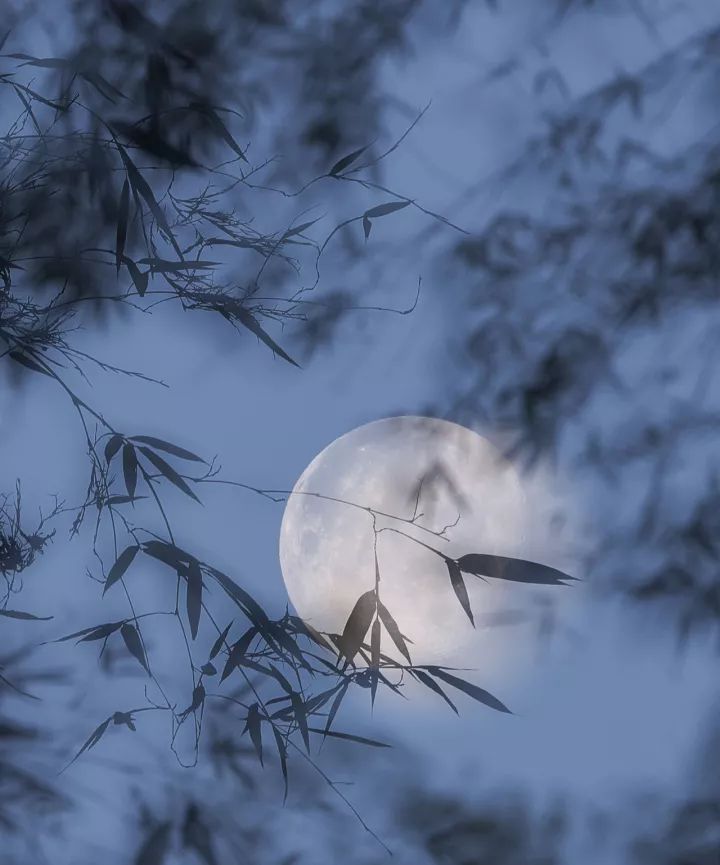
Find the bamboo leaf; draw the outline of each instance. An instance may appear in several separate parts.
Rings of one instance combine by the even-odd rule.
[[[233,621],[231,621],[220,634],[213,645],[209,657],[210,661],[214,659],[219,653],[226,640],[233,623]]]
[[[141,446],[140,451],[157,470],[169,481],[184,493],[200,504],[199,499],[191,489],[183,478],[164,460],[158,455],[146,447]]]
[[[317,728],[309,728],[309,731],[344,740],[375,747],[388,748],[393,746],[383,742],[356,735],[343,732],[322,730]]]
[[[46,621],[51,620],[53,616],[44,617],[21,611],[2,609],[0,609],[0,616],[2,616],[19,620],[25,620]]]
[[[119,434],[113,434],[106,444],[104,453],[106,461],[109,464],[117,453],[122,445],[124,440],[123,436]]]
[[[282,736],[276,727],[273,725],[273,731],[278,751],[284,783],[284,803],[287,799],[288,787],[287,754],[287,748]]]
[[[491,555],[471,553],[463,556],[456,561],[461,571],[475,575],[524,583],[548,585],[566,585],[566,581],[576,581],[575,577],[570,576],[557,569],[536,562],[520,559]]]
[[[378,600],[378,611],[381,621],[393,642],[397,648],[410,663],[412,663],[409,651],[405,639],[401,633],[397,623],[388,610],[380,600]]]
[[[132,441],[141,443],[157,450],[165,451],[178,458],[190,461],[205,462],[202,458],[191,452],[174,444],[152,436],[139,435],[129,437]]]
[[[137,482],[137,459],[134,447],[127,443],[123,447],[123,471],[126,488],[129,496],[134,499]]]
[[[491,694],[483,689],[477,686],[451,674],[441,668],[430,666],[426,668],[431,674],[466,694],[477,701],[485,705],[498,711],[511,714],[510,710],[501,702]]]
[[[376,611],[376,593],[374,589],[360,596],[347,620],[339,642],[340,653],[351,663],[363,643]]]
[[[460,603],[471,622],[474,628],[474,620],[467,591],[460,568],[455,560],[445,559],[453,589]]]
[[[237,317],[241,324],[249,330],[274,352],[291,364],[299,368],[299,366],[266,332],[260,325],[252,314],[248,310],[242,309],[237,310]]]
[[[191,636],[193,640],[196,638],[198,630],[202,604],[202,596],[203,584],[202,573],[198,561],[192,561],[187,572],[187,579],[186,602],[188,619],[190,626]]]
[[[418,669],[411,671],[415,677],[425,686],[436,693],[444,699],[456,714],[459,714],[457,709],[453,702],[449,698],[438,684],[425,671]]]
[[[129,195],[130,191],[129,182],[126,176],[122,187],[118,212],[118,217],[116,233],[116,269],[118,276],[119,274],[124,252],[127,234],[129,211]]]
[[[332,167],[328,173],[329,175],[334,177],[338,175],[346,168],[356,161],[360,155],[367,150],[370,145],[367,145],[354,151],[337,161]]]
[[[145,653],[139,633],[135,626],[129,623],[124,623],[120,630],[121,635],[129,652],[134,656],[150,676],[150,672]]]
[[[257,703],[253,703],[249,708],[245,726],[243,733],[248,732],[260,762],[264,767],[263,755],[262,736],[262,732],[261,728],[262,718],[259,711],[259,707]]]
[[[364,213],[364,218],[370,219],[382,217],[403,209],[410,205],[411,201],[397,201],[379,205],[368,210]]]
[[[133,561],[139,549],[139,545],[133,545],[127,547],[120,555],[117,560],[111,568],[108,574],[103,591],[103,595],[116,582],[121,579]]]

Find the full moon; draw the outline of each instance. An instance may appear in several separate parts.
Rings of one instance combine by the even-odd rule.
[[[445,663],[458,660],[490,619],[508,605],[509,588],[500,581],[485,582],[469,575],[465,579],[478,630],[474,630],[452,587],[445,562],[427,546],[455,558],[470,552],[517,556],[522,544],[526,507],[522,486],[516,470],[485,437],[452,422],[424,417],[405,416],[379,420],[359,427],[329,444],[305,469],[288,498],[282,521],[279,550],[281,568],[289,597],[299,616],[320,632],[341,633],[358,597],[375,587],[375,554],[379,568],[381,600],[410,641],[413,663]],[[382,652],[401,660],[387,636],[383,635]]]

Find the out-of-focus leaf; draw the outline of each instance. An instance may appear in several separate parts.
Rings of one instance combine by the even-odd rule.
[[[122,262],[125,246],[127,234],[129,211],[129,199],[130,191],[129,182],[126,176],[122,187],[118,212],[116,235],[116,270],[119,275]]]
[[[139,633],[134,625],[130,623],[124,623],[120,629],[121,635],[129,652],[134,656],[149,675],[150,672],[145,653]]]
[[[45,617],[21,611],[2,609],[0,609],[0,616],[21,620],[47,621],[52,619],[52,616]]]
[[[438,684],[423,670],[416,669],[412,671],[419,681],[429,689],[436,693],[444,699],[456,714],[458,714],[458,710],[454,704],[449,698]]]
[[[187,578],[187,591],[186,595],[188,620],[190,625],[191,636],[193,640],[196,638],[198,630],[202,604],[202,598],[203,582],[201,570],[198,561],[192,561],[188,569]]]
[[[381,620],[388,634],[397,648],[410,663],[412,663],[409,651],[406,642],[401,633],[397,623],[383,603],[378,598],[378,612]]]
[[[341,655],[351,662],[359,650],[364,640],[376,611],[376,593],[374,589],[360,596],[349,616],[340,639],[340,647]]]
[[[139,549],[139,545],[133,545],[127,547],[120,555],[109,571],[104,587],[103,594],[115,583],[121,579],[133,561]]]
[[[460,678],[455,676],[440,668],[434,666],[426,667],[432,675],[450,685],[463,692],[477,701],[500,712],[511,713],[507,707],[490,693],[481,688]]]
[[[299,366],[269,335],[260,325],[254,316],[247,310],[243,309],[239,309],[236,313],[238,319],[242,325],[255,335],[276,354],[277,354],[291,364],[299,368]]]
[[[456,562],[446,558],[446,563],[453,589],[460,603],[474,627],[474,620],[467,591],[460,568]]]
[[[462,571],[470,574],[525,583],[548,585],[566,585],[566,581],[573,581],[577,579],[551,567],[527,560],[491,555],[471,553],[463,556],[456,561]]]
[[[385,216],[409,206],[410,201],[397,201],[379,205],[368,210],[364,214],[364,218],[371,219]]]
[[[331,731],[314,728],[309,728],[310,732],[318,733],[323,735],[341,739],[375,747],[386,748],[392,747],[391,745],[379,741],[356,735],[337,731]]]
[[[199,499],[191,489],[183,478],[164,460],[158,455],[146,447],[141,446],[140,451],[143,455],[163,476],[184,493],[200,504]]]
[[[106,462],[109,464],[119,450],[123,443],[124,439],[122,435],[118,434],[114,434],[109,439],[105,447],[104,453]]]
[[[249,708],[245,726],[243,733],[248,732],[260,762],[264,767],[262,740],[262,733],[261,726],[262,718],[259,711],[259,707],[257,703],[253,703]]]
[[[163,865],[169,851],[171,838],[172,826],[171,822],[163,822],[152,829],[143,842],[134,859],[134,865]]]
[[[134,499],[137,482],[137,459],[134,447],[127,443],[123,447],[123,471],[126,488],[129,496]]]
[[[220,634],[213,645],[209,656],[209,660],[213,660],[219,653],[226,640],[233,623],[233,621],[231,621]]]
[[[134,145],[152,156],[164,160],[174,167],[200,167],[190,154],[176,146],[164,138],[155,129],[144,129],[137,125],[130,124],[117,120],[111,123],[114,130],[119,133]]]
[[[328,173],[331,176],[336,176],[358,159],[360,155],[367,150],[370,145],[367,145],[354,151],[337,161],[332,167]]]
[[[8,356],[14,361],[30,370],[44,374],[52,378],[52,374],[30,355],[14,349],[8,352]]]

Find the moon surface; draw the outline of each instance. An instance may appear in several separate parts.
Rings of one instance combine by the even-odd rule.
[[[520,557],[527,502],[516,470],[487,439],[465,427],[443,420],[412,415],[379,420],[362,426],[338,438],[317,455],[301,475],[287,501],[281,526],[279,550],[281,568],[289,597],[299,616],[320,631],[340,634],[358,597],[375,586],[374,540],[376,536],[381,600],[396,620],[402,633],[412,641],[411,652],[414,663],[458,662],[486,623],[507,609],[509,588],[498,581],[484,582],[473,576],[464,577],[478,629],[474,630],[453,591],[445,563],[422,543],[455,558],[472,551]],[[382,652],[400,659],[387,634],[383,633]]]

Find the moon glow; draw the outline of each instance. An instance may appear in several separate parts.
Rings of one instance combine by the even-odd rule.
[[[374,529],[380,577],[380,597],[412,644],[411,651],[415,663],[439,663],[454,659],[477,635],[454,594],[443,559],[421,545],[427,545],[455,558],[471,551],[513,556],[521,544],[526,501],[516,470],[489,441],[469,429],[448,421],[405,415],[371,422],[339,437],[314,458],[299,478],[286,504],[280,534],[280,564],[289,597],[299,616],[319,631],[340,633],[358,597],[375,586]],[[467,577],[466,584],[479,630],[484,618],[506,607],[506,586]],[[397,658],[390,640],[383,639],[382,651]]]

